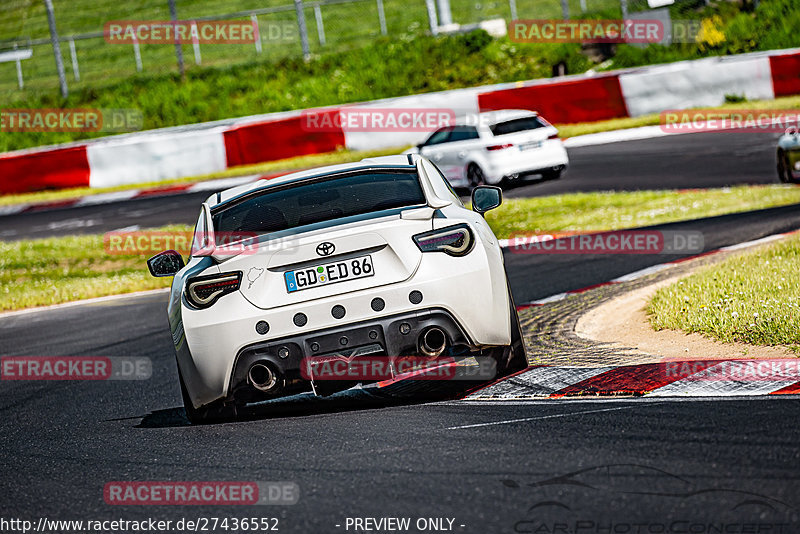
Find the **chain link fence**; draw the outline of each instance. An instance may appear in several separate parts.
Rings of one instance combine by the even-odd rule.
[[[577,18],[588,12],[620,17],[624,3],[631,2],[633,11],[647,5],[646,0],[296,0],[142,0],[127,2],[112,0],[4,0],[0,7],[0,96],[6,102],[22,99],[34,92],[58,93],[60,81],[54,50],[58,50],[63,64],[63,82],[70,90],[98,88],[123,81],[135,75],[148,76],[179,72],[176,46],[163,43],[110,43],[104,30],[109,21],[169,21],[173,18],[185,21],[219,20],[247,22],[257,29],[258,39],[251,43],[178,44],[186,69],[266,61],[330,53],[364,46],[383,36],[393,39],[411,39],[418,35],[439,31],[439,24],[448,20],[447,10],[453,23],[464,25],[490,20]],[[52,17],[48,16],[48,5],[52,6]],[[51,36],[51,26],[58,38]]]

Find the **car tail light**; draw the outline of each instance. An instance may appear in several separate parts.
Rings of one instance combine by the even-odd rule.
[[[470,252],[474,243],[474,237],[468,224],[460,224],[436,230],[419,234],[413,236],[415,243],[422,252],[443,252],[452,256],[464,256]]]
[[[495,151],[507,149],[513,147],[514,145],[510,143],[505,144],[495,145],[488,146],[487,145],[486,150],[491,151]]]
[[[209,307],[215,303],[223,295],[239,290],[243,274],[240,270],[216,275],[195,277],[188,280],[185,294],[188,301],[192,306],[200,309]]]

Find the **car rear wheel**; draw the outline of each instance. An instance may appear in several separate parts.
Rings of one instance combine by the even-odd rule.
[[[542,173],[543,180],[555,180],[560,178],[563,171],[563,169],[551,169],[546,171]]]
[[[467,176],[470,189],[472,189],[478,186],[486,184],[485,176],[481,168],[477,165],[473,163],[468,166],[467,172]]]
[[[508,294],[510,311],[509,309],[511,328],[511,344],[502,348],[502,352],[498,354],[497,363],[498,366],[497,371],[498,376],[503,376],[515,373],[525,369],[529,366],[526,354],[524,339],[518,315],[512,294],[509,287]]]
[[[208,424],[228,421],[235,418],[236,411],[234,406],[226,405],[219,401],[197,408],[194,407],[188,394],[186,386],[179,367],[178,368],[178,373],[182,397],[187,418],[192,424]]]
[[[796,183],[799,181],[794,176],[788,156],[783,150],[779,150],[777,156],[777,170],[780,181],[786,183]]]

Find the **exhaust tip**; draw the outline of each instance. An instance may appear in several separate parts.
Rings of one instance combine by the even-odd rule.
[[[431,327],[424,332],[420,337],[420,351],[427,356],[432,357],[438,357],[445,350],[447,342],[447,338],[443,330],[437,327]]]
[[[269,365],[258,361],[251,366],[248,372],[248,380],[257,390],[264,392],[269,392],[275,389],[278,384],[278,378]]]

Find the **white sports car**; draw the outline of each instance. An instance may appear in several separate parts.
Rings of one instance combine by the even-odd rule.
[[[474,187],[485,184],[499,184],[505,180],[511,182],[533,175],[539,175],[545,179],[558,179],[569,163],[568,155],[558,135],[558,130],[537,113],[525,110],[502,110],[481,113],[476,116],[475,124],[462,123],[442,128],[434,132],[422,143],[407,152],[420,154],[432,160],[444,173],[454,187]]]
[[[193,423],[231,418],[242,405],[297,393],[326,391],[300,369],[305,358],[329,355],[385,357],[420,355],[433,359],[447,355],[491,356],[499,375],[527,367],[519,322],[505,275],[502,251],[482,214],[502,203],[501,190],[490,186],[476,188],[472,195],[473,210],[466,209],[436,166],[422,156],[402,154],[300,172],[238,187],[210,196],[202,206],[188,263],[175,251],[164,251],[147,261],[153,276],[174,276],[168,310],[186,413]],[[229,235],[249,237],[232,244]]]

